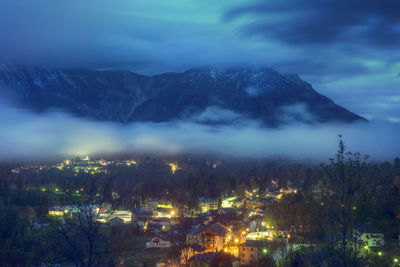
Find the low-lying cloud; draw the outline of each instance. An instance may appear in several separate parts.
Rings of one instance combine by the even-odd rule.
[[[55,156],[73,156],[86,154],[126,152],[171,153],[189,152],[198,153],[218,153],[235,156],[287,156],[297,159],[314,159],[323,162],[336,153],[338,139],[337,135],[342,133],[349,151],[355,151],[371,155],[374,160],[392,159],[400,154],[400,142],[398,142],[398,133],[400,133],[400,124],[384,122],[375,122],[346,125],[333,124],[317,125],[293,124],[282,128],[268,129],[264,128],[254,121],[232,125],[213,126],[190,122],[179,121],[167,123],[135,123],[124,125],[108,122],[101,122],[72,117],[66,113],[58,112],[52,112],[41,114],[34,114],[28,111],[0,104],[0,156],[1,160],[36,157],[45,158]]]

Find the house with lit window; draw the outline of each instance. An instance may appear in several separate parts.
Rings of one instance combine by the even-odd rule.
[[[199,198],[199,206],[201,210],[203,213],[212,210],[218,210],[218,201],[214,199],[208,198]]]
[[[172,242],[171,241],[166,239],[167,238],[158,237],[160,236],[156,236],[149,239],[146,242],[146,249],[151,248],[168,248],[172,246]]]
[[[255,266],[258,261],[264,256],[268,253],[267,247],[267,243],[264,241],[249,240],[239,245],[239,255],[240,265],[244,265]]]
[[[186,237],[186,243],[190,245],[197,244],[205,248],[206,252],[212,252],[219,251],[223,250],[225,244],[231,239],[234,239],[232,234],[231,229],[219,223],[214,223],[209,225],[200,227],[190,232]]]

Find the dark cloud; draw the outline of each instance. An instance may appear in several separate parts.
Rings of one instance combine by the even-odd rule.
[[[152,74],[174,71],[181,71],[198,66],[230,67],[250,65],[271,67],[282,73],[296,73],[313,84],[314,88],[323,94],[334,98],[337,102],[350,105],[345,107],[354,111],[356,101],[349,102],[346,97],[350,92],[361,103],[367,104],[367,96],[382,95],[382,88],[399,88],[399,31],[400,1],[396,0],[300,0],[254,1],[249,4],[249,0],[220,1],[210,0],[175,0],[171,1],[157,0],[116,1],[102,0],[30,0],[16,1],[0,0],[0,63],[18,63],[48,67],[110,69],[126,69],[145,74]],[[400,94],[394,89],[387,92],[386,97]],[[368,110],[369,115],[377,110]]]
[[[226,21],[249,15],[252,19],[241,29],[248,35],[260,36],[270,39],[277,39],[291,44],[302,45],[318,44],[347,43],[366,43],[372,46],[397,47],[400,43],[400,1],[394,0],[316,0],[304,0],[300,1],[283,0],[279,1],[255,1],[251,4],[240,6],[229,11],[223,16]]]

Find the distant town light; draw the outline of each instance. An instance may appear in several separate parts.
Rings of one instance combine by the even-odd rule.
[[[382,256],[382,252],[380,250],[378,253],[379,256]]]
[[[235,243],[239,243],[239,239],[235,239]]]
[[[229,250],[226,248],[224,248],[224,252],[227,252]]]
[[[370,248],[367,246],[368,245],[364,246],[364,249],[368,250]]]
[[[170,166],[172,174],[173,173],[174,174],[179,168],[178,164],[174,163],[169,163],[168,165]]]
[[[264,255],[265,254],[267,253],[267,249],[265,247],[263,250]]]
[[[398,263],[398,259],[396,258],[395,258],[392,260],[396,263]]]

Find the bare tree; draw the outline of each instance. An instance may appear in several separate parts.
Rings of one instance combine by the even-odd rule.
[[[58,247],[58,252],[68,260],[73,262],[77,266],[83,267],[100,266],[104,263],[109,255],[108,250],[108,242],[102,230],[100,220],[99,210],[101,203],[101,196],[99,192],[103,192],[102,184],[102,180],[97,180],[93,177],[88,176],[78,181],[71,181],[65,184],[64,192],[66,192],[61,201],[68,204],[65,209],[62,218],[53,220],[52,225],[60,240],[62,245]]]

